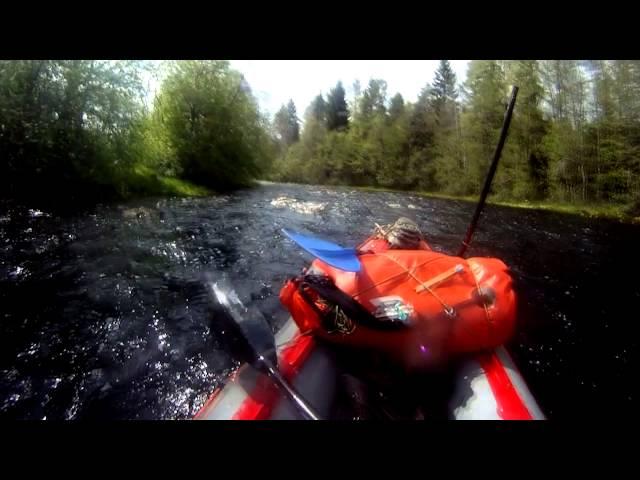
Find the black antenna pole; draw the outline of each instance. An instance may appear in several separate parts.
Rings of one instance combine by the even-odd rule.
[[[496,171],[503,147],[505,143],[513,112],[519,87],[513,86],[511,94],[511,98],[505,115],[498,144],[494,153],[493,159],[485,181],[481,195],[467,232],[457,256],[462,257],[469,245],[490,190],[491,184]]]

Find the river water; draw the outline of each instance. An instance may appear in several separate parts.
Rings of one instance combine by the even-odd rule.
[[[101,205],[73,214],[50,211],[46,205],[0,205],[0,419],[183,419],[192,417],[213,390],[239,363],[229,354],[212,318],[202,284],[203,272],[226,273],[243,299],[258,307],[276,330],[288,317],[278,301],[279,289],[285,279],[298,273],[310,258],[282,236],[281,228],[317,235],[345,245],[354,245],[370,234],[374,223],[385,224],[403,215],[417,220],[435,251],[456,252],[475,206],[466,202],[424,198],[409,194],[359,191],[355,189],[266,183],[252,189],[210,198],[178,199],[146,199],[118,205]],[[630,280],[638,270],[640,227],[555,213],[487,206],[468,255],[500,257],[514,272],[520,303],[518,331],[508,347],[548,418],[635,416],[631,355],[638,345],[632,329],[640,302],[640,282]]]

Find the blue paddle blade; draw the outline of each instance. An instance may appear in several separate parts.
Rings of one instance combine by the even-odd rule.
[[[282,229],[283,233],[303,249],[315,257],[330,265],[343,271],[356,272],[360,271],[361,265],[354,248],[346,248],[327,241],[325,240],[299,234]]]

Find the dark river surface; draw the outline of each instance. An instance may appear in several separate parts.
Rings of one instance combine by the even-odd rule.
[[[351,188],[265,184],[257,188],[222,196],[193,199],[147,199],[119,205],[102,205],[74,215],[57,214],[43,206],[4,204],[0,205],[0,419],[189,419],[239,362],[228,354],[212,320],[201,280],[203,272],[227,272],[241,297],[259,307],[276,330],[288,316],[279,303],[278,292],[285,279],[298,273],[310,258],[282,237],[282,227],[318,235],[345,245],[355,245],[370,234],[374,223],[387,224],[402,215],[416,219],[434,249],[452,254],[458,249],[474,207],[472,203],[424,198],[408,194],[357,191]],[[515,276],[520,306],[517,333],[508,347],[548,418],[635,417],[635,382],[630,359],[637,346],[633,325],[638,319],[640,284],[637,280],[640,227],[554,213],[487,206],[468,256],[496,256],[507,262]]]

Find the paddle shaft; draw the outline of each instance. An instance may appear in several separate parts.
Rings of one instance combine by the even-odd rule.
[[[490,168],[486,178],[480,198],[463,242],[457,256],[462,257],[470,243],[481,213],[485,204],[498,164],[506,139],[519,88],[513,85],[510,101],[504,119],[498,144],[496,148]]]
[[[262,366],[271,377],[276,385],[283,390],[286,396],[290,399],[305,418],[309,420],[319,420],[321,419],[311,406],[306,402],[282,376],[280,373],[271,362],[261,355],[257,356],[257,362],[262,365]]]
[[[294,404],[306,420],[321,420],[318,415],[280,373],[269,359],[269,352],[275,352],[275,343],[270,329],[261,313],[256,309],[249,311],[241,302],[229,282],[220,281],[222,286],[208,278],[208,280],[213,298],[220,306],[224,308],[234,328],[235,333],[244,340],[241,344],[243,348],[238,350],[238,354],[242,357],[244,361],[265,372]],[[272,341],[263,341],[270,338]]]

